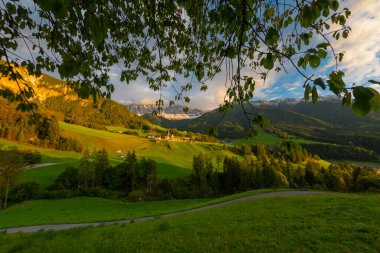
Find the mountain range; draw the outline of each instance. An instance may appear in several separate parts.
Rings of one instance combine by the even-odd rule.
[[[184,107],[180,105],[171,105],[173,106],[168,106],[164,108],[162,114],[161,112],[160,116],[166,119],[172,120],[193,119],[198,117],[205,113],[204,111],[197,109],[189,109],[187,113],[184,112]],[[126,108],[137,115],[140,116],[147,114],[152,114],[155,110],[156,112],[157,108],[156,105],[152,104],[127,104]]]
[[[107,126],[117,126],[136,129],[149,129],[152,123],[167,128],[203,133],[207,133],[211,127],[217,128],[218,138],[243,138],[249,128],[249,123],[242,107],[238,106],[225,114],[221,113],[216,109],[205,113],[197,109],[190,110],[187,115],[183,111],[183,107],[179,105],[165,108],[164,113],[159,116],[152,115],[152,111],[156,109],[154,105],[132,105],[124,106],[113,101],[100,98],[96,101],[79,99],[77,94],[62,81],[47,75],[38,78],[23,76],[28,79],[35,91],[34,100],[39,104],[39,111],[46,115],[53,115],[59,120],[74,124],[105,130]],[[341,105],[341,101],[334,97],[326,97],[320,99],[316,105],[310,102],[294,99],[258,101],[243,105],[246,111],[264,114],[271,122],[269,126],[264,129],[268,132],[273,133],[283,138],[290,135],[321,143],[329,143],[350,146],[360,146],[380,154],[380,113],[371,113],[363,118],[356,115],[352,112],[351,108]],[[4,102],[2,106],[2,124],[4,129],[12,122],[5,122],[12,118],[17,123],[22,115],[11,106]],[[1,84],[15,90],[15,84],[3,78]]]
[[[244,105],[246,111],[263,114],[269,119],[270,123],[266,130],[281,136],[288,135],[292,135],[309,140],[326,143],[337,143],[347,145],[351,145],[362,146],[374,150],[380,154],[380,112],[372,113],[363,118],[358,116],[352,112],[351,108],[342,105],[340,100],[334,97],[323,97],[315,104],[307,101],[294,99],[263,101],[258,101]],[[217,127],[219,138],[242,138],[250,127],[247,119],[241,106],[235,106],[233,110],[226,113],[227,114],[220,113],[218,109],[208,112],[197,118],[193,119],[171,121],[162,117],[146,114],[143,117],[153,123],[169,128],[176,128],[179,130],[207,133],[210,127]]]

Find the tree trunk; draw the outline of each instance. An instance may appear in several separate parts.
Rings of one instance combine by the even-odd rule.
[[[95,176],[95,169],[94,169],[92,177],[92,188],[94,188]]]
[[[7,206],[8,195],[9,189],[9,183],[10,183],[8,178],[7,183],[5,195],[4,205],[3,208],[5,209]]]
[[[88,168],[85,168],[85,188],[88,189]]]

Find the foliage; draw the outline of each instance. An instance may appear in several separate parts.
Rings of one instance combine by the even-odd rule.
[[[303,144],[301,145],[311,153],[318,154],[322,159],[345,160],[370,161],[374,161],[378,160],[378,156],[373,151],[360,147],[349,145],[337,145],[331,144],[315,143],[315,144],[312,143],[308,144]]]
[[[274,1],[165,1],[114,1],[110,3],[102,1],[81,2],[80,4],[65,0],[45,1],[35,0],[31,6],[18,1],[10,1],[0,5],[1,22],[0,27],[4,34],[0,41],[1,57],[7,62],[0,68],[1,74],[19,83],[20,90],[15,93],[7,89],[1,89],[0,95],[11,101],[22,101],[18,108],[26,110],[35,108],[35,104],[26,102],[33,94],[32,88],[23,78],[15,67],[20,65],[27,68],[29,74],[40,76],[43,69],[52,72],[57,70],[61,77],[66,80],[76,79],[65,83],[76,91],[80,97],[87,98],[92,95],[95,101],[99,94],[109,97],[114,90],[114,85],[109,83],[111,67],[117,64],[121,67],[121,80],[128,83],[142,75],[151,89],[161,92],[157,103],[158,109],[162,110],[164,102],[162,91],[183,79],[180,86],[174,89],[176,94],[174,99],[169,99],[169,103],[173,105],[175,99],[190,103],[190,98],[186,96],[186,92],[192,89],[194,82],[201,82],[200,89],[207,90],[205,82],[221,72],[223,63],[230,68],[227,74],[229,82],[226,95],[221,109],[225,111],[234,104],[239,104],[252,98],[257,78],[265,79],[271,70],[276,71],[287,70],[284,64],[289,63],[305,80],[305,100],[311,95],[314,103],[318,99],[318,89],[329,89],[338,96],[343,97],[344,104],[350,105],[352,97],[356,97],[352,109],[361,116],[379,107],[379,95],[376,90],[362,86],[353,86],[347,87],[343,79],[344,74],[338,67],[338,63],[343,60],[344,52],[335,52],[332,41],[348,37],[351,30],[346,23],[351,13],[347,8],[340,10],[338,0],[309,1],[301,0],[296,2],[286,1],[282,4],[278,4]],[[306,69],[317,69],[328,56],[335,60],[336,66],[326,79],[316,73],[310,76],[306,75]],[[18,50],[23,46],[29,49],[29,56],[18,58]],[[243,75],[245,69],[250,70],[249,75]],[[368,83],[379,83],[373,79]]]
[[[39,184],[33,181],[31,182],[27,182],[19,184],[13,188],[12,189],[9,194],[10,195],[9,200],[13,203],[17,203],[30,200],[32,199],[36,199],[40,197],[40,188]]]
[[[153,160],[144,158],[138,159],[135,152],[128,152],[123,162],[110,167],[107,151],[103,150],[85,151],[78,168],[66,168],[46,191],[34,196],[36,198],[65,198],[77,196],[87,196],[127,198],[134,201],[154,199],[169,199],[174,198],[179,199],[201,197],[215,197],[225,194],[231,194],[252,189],[269,188],[308,188],[325,189],[337,191],[378,191],[380,187],[379,183],[380,175],[374,171],[349,165],[330,165],[330,167],[321,167],[320,162],[315,160],[299,144],[288,141],[284,141],[278,145],[270,146],[258,145],[235,147],[235,152],[245,155],[243,160],[236,157],[225,156],[224,159],[220,156],[213,157],[200,153],[193,158],[193,170],[189,177],[166,179],[159,179],[157,172],[157,165]],[[16,197],[22,194],[23,188],[32,186],[27,184],[15,192],[15,201],[29,198],[27,197]],[[214,166],[214,159],[218,167]]]
[[[10,151],[1,156],[0,163],[0,209],[5,207],[6,209],[10,190],[16,182],[20,174],[20,170],[24,165],[24,160],[22,155],[14,151]]]
[[[26,164],[31,165],[40,163],[42,159],[42,156],[40,152],[36,151],[26,151],[22,152],[25,165]]]
[[[102,130],[106,129],[106,126],[117,126],[132,129],[145,129],[150,127],[149,123],[139,117],[128,111],[126,107],[113,101],[100,98],[95,102],[89,101],[85,103],[81,101],[66,99],[64,95],[60,96],[47,97],[43,104],[47,109],[58,115],[63,114],[61,121],[69,123]]]
[[[59,150],[81,152],[82,146],[78,141],[70,137],[66,137],[62,136],[57,119],[53,116],[49,117],[47,116],[41,117],[41,119],[37,121],[33,120],[35,115],[32,113],[28,114],[19,112],[16,109],[16,104],[14,103],[6,104],[4,99],[0,98],[1,105],[0,106],[2,112],[0,116],[0,138],[10,141],[15,141],[23,143],[30,143],[40,147],[53,148]]]

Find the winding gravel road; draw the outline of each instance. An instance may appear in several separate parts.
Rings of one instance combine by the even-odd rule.
[[[164,218],[165,217],[169,217],[181,214],[201,211],[229,205],[242,202],[258,199],[272,197],[285,197],[290,196],[305,195],[320,194],[323,192],[297,191],[284,191],[280,192],[272,192],[243,197],[219,203],[197,208],[181,211],[174,212],[156,216],[152,216],[132,219],[103,222],[72,224],[43,225],[11,228],[0,230],[1,233],[29,233],[34,232],[51,230],[52,231],[65,230],[74,228],[87,227],[94,227],[103,225],[126,224],[149,221],[157,218],[158,217]]]

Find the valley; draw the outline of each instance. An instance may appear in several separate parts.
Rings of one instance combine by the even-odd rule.
[[[380,0],[304,0],[290,1],[144,0],[0,0],[0,253],[122,253],[126,252],[231,253],[380,253],[380,66]]]

